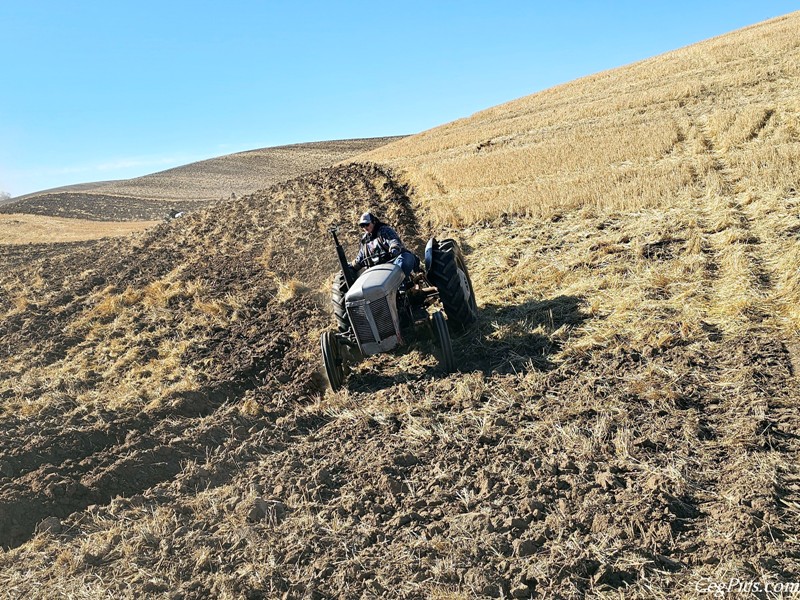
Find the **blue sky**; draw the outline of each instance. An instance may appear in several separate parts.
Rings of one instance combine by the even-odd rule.
[[[416,133],[487,108],[589,74],[627,64],[799,9],[800,2],[762,1],[579,2],[487,1],[324,2],[137,0],[96,1],[2,0],[0,7],[0,190],[17,195],[66,184],[132,177],[223,154],[262,147],[321,140]]]

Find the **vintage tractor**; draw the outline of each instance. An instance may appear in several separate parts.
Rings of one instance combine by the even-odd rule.
[[[389,262],[389,256],[375,256],[357,272],[348,263],[334,228],[331,232],[342,269],[334,276],[332,288],[332,303],[338,331],[325,331],[321,337],[322,358],[331,388],[336,390],[342,387],[349,372],[349,365],[367,356],[390,351],[397,347],[425,337],[434,337],[440,366],[447,372],[455,371],[450,332],[460,333],[474,325],[478,317],[473,287],[458,243],[451,239],[439,241],[432,237],[425,248],[424,271],[415,271],[407,278],[400,267]]]

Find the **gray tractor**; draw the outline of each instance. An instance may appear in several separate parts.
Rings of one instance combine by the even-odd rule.
[[[438,241],[431,237],[425,249],[424,272],[414,272],[407,278],[400,267],[389,262],[389,256],[377,256],[357,271],[348,264],[335,230],[331,232],[342,269],[333,278],[332,301],[337,330],[326,330],[321,337],[322,358],[331,388],[336,391],[344,385],[351,364],[364,357],[388,351],[416,340],[433,337],[440,365],[447,373],[455,370],[450,331],[461,333],[477,323],[478,312],[471,280],[458,244],[452,239]]]

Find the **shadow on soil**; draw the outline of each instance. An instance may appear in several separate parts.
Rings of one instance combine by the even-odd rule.
[[[454,344],[460,352],[457,361],[461,366],[460,371],[482,371],[486,376],[495,373],[521,373],[533,370],[549,370],[554,367],[549,358],[561,348],[559,342],[552,334],[563,327],[574,327],[582,323],[587,317],[580,309],[583,299],[577,296],[559,296],[551,300],[531,301],[515,306],[499,306],[487,303],[481,311],[478,330],[455,340]]]
[[[460,335],[453,335],[452,341],[458,372],[481,372],[486,376],[497,374],[524,373],[533,370],[547,371],[555,367],[549,358],[560,349],[560,342],[551,335],[562,327],[575,327],[588,317],[579,310],[584,299],[576,296],[559,296],[550,300],[526,302],[515,306],[486,305],[479,313],[478,327]],[[401,376],[381,373],[379,369],[370,369],[369,373],[354,373],[349,380],[349,387],[365,392],[372,392],[387,388],[405,381],[417,381],[446,375],[436,364],[416,373],[405,373]],[[436,349],[431,341],[419,341],[389,354],[399,357],[415,349],[436,353]]]

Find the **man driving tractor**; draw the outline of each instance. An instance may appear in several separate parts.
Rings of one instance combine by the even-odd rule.
[[[446,372],[453,372],[456,368],[449,328],[460,333],[476,324],[478,313],[471,282],[460,248],[455,240],[430,238],[425,248],[426,265],[423,271],[417,257],[404,246],[396,231],[382,222],[371,212],[366,212],[359,218],[359,226],[364,230],[358,255],[354,261],[348,262],[344,249],[338,239],[336,226],[330,229],[341,270],[332,278],[331,299],[336,327],[322,332],[320,341],[323,363],[331,388],[336,391],[346,384],[350,363],[375,354],[386,352],[417,339],[419,330],[432,336],[437,348],[437,358]]]
[[[349,265],[357,271],[362,267],[391,261],[396,265],[400,266],[406,277],[419,268],[420,261],[414,254],[406,249],[396,231],[391,227],[383,223],[371,212],[364,212],[359,219],[359,225],[365,232],[361,239],[360,248],[357,258]]]

